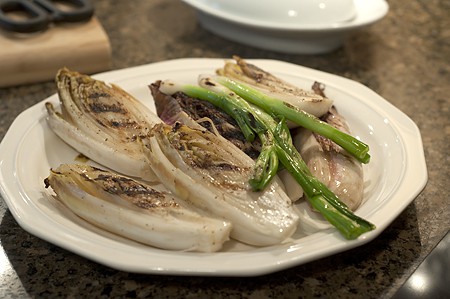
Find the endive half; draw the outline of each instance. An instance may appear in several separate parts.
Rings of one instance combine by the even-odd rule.
[[[82,74],[63,68],[57,73],[56,80],[60,104],[61,112],[57,111],[51,103],[47,102],[46,107],[48,114],[47,122],[50,127],[61,139],[81,153],[98,163],[123,174],[144,179],[150,181],[157,180],[143,154],[139,137],[147,134],[151,126],[162,121],[157,116],[138,100],[116,85],[108,85],[103,82]]]
[[[319,135],[315,134],[308,130],[299,127],[294,134],[293,139],[295,146],[313,174],[316,177],[322,182],[334,193],[353,211],[359,207],[363,199],[364,187],[363,168],[360,162],[340,147]],[[331,109],[326,121],[331,124],[335,119],[343,119],[334,108]],[[340,130],[348,132],[348,127],[340,127]]]
[[[283,190],[279,181],[276,177],[263,191],[253,192],[248,182],[253,175],[254,161],[231,143],[206,130],[194,129],[184,125],[177,123],[172,126],[165,124],[156,124],[148,137],[143,140],[149,160],[155,173],[168,189],[179,197],[191,203],[216,217],[220,217],[231,222],[233,226],[231,237],[247,244],[262,246],[277,244],[291,236],[297,228],[298,216],[293,208],[292,203]]]
[[[163,190],[161,191],[147,184],[144,184],[130,178],[84,164],[62,164],[57,169],[52,169],[49,177],[45,179],[46,187],[51,187],[57,195],[58,199],[77,215],[90,223],[115,234],[149,245],[165,249],[176,250],[209,252],[218,251],[229,238],[231,224],[227,221],[216,219],[199,214],[195,210]]]
[[[300,88],[252,64],[248,63],[243,59],[238,56],[233,56],[235,61],[227,61],[222,68],[216,70],[217,74],[246,84],[271,97],[277,98],[285,102],[314,116],[319,117],[327,113],[329,109],[332,105],[333,101],[326,97],[305,89]],[[289,127],[299,126],[293,123],[288,123]]]

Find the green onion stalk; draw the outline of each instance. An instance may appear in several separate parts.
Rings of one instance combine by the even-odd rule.
[[[283,117],[301,126],[327,138],[331,140],[340,146],[353,156],[359,161],[366,164],[370,161],[369,146],[351,135],[345,133],[322,121],[316,117],[298,108],[279,99],[270,96],[245,84],[223,76],[215,76],[214,80],[227,87],[234,92],[247,101],[261,108],[268,113],[277,117]]]
[[[204,78],[199,80],[202,87],[191,85],[180,85],[175,87],[171,82],[172,87],[192,97],[207,101],[222,109],[236,120],[241,129],[251,138],[256,135],[262,140],[262,151],[256,162],[255,169],[255,174],[250,183],[255,190],[262,190],[276,173],[279,162],[287,169],[303,189],[310,204],[347,239],[355,239],[363,233],[373,230],[375,226],[366,220],[356,215],[330,190],[326,186],[313,176],[293,144],[291,136],[284,117],[278,122],[268,113],[262,109],[248,102],[227,88],[215,82],[210,78]],[[255,134],[249,134],[250,130]]]

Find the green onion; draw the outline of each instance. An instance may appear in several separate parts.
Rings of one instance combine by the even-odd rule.
[[[369,149],[368,145],[350,135],[345,133],[322,121],[316,117],[298,108],[279,99],[271,97],[247,85],[222,76],[218,76],[213,78],[219,83],[227,87],[247,101],[261,108],[268,113],[276,117],[283,117],[303,127],[321,135],[333,141],[352,155],[362,163],[368,163],[370,160]]]

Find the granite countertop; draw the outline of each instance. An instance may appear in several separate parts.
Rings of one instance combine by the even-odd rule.
[[[442,0],[389,1],[390,11],[384,19],[374,25],[352,34],[341,48],[331,53],[322,55],[290,55],[261,50],[231,42],[205,31],[196,21],[194,11],[182,2],[173,0],[122,1],[95,1],[96,13],[110,39],[113,52],[112,68],[117,69],[171,59],[189,57],[231,57],[234,53],[246,58],[278,59],[342,76],[358,81],[372,89],[405,113],[416,123],[421,131],[429,178],[427,185],[417,197],[382,234],[370,243],[354,249],[273,274],[249,278],[188,277],[148,275],[121,272],[88,260],[29,234],[18,225],[4,201],[0,198],[0,298],[31,298],[78,297],[103,298],[111,297],[218,298],[389,298],[396,292],[450,228],[449,181],[450,124],[449,116],[450,72],[450,2]],[[0,89],[0,138],[1,140],[18,113],[56,92],[54,82],[39,83]]]

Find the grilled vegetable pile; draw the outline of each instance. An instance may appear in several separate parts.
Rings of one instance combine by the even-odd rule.
[[[63,68],[56,77],[60,102],[60,113],[51,103],[46,103],[49,127],[69,145],[105,168],[76,164],[62,165],[52,170],[45,182],[65,205],[83,219],[106,230],[136,241],[169,250],[218,251],[229,238],[255,246],[269,246],[287,241],[302,224],[303,213],[298,211],[295,203],[303,198],[347,239],[354,239],[376,226],[352,213],[362,203],[363,185],[362,163],[369,163],[368,146],[352,136],[343,118],[317,83],[311,91],[305,91],[284,81],[238,57],[234,57],[236,62],[228,62],[215,74],[199,75],[198,86],[168,80],[153,82],[150,87],[157,109],[157,115],[116,85],[109,85],[81,74]],[[180,241],[184,233],[190,238]]]

